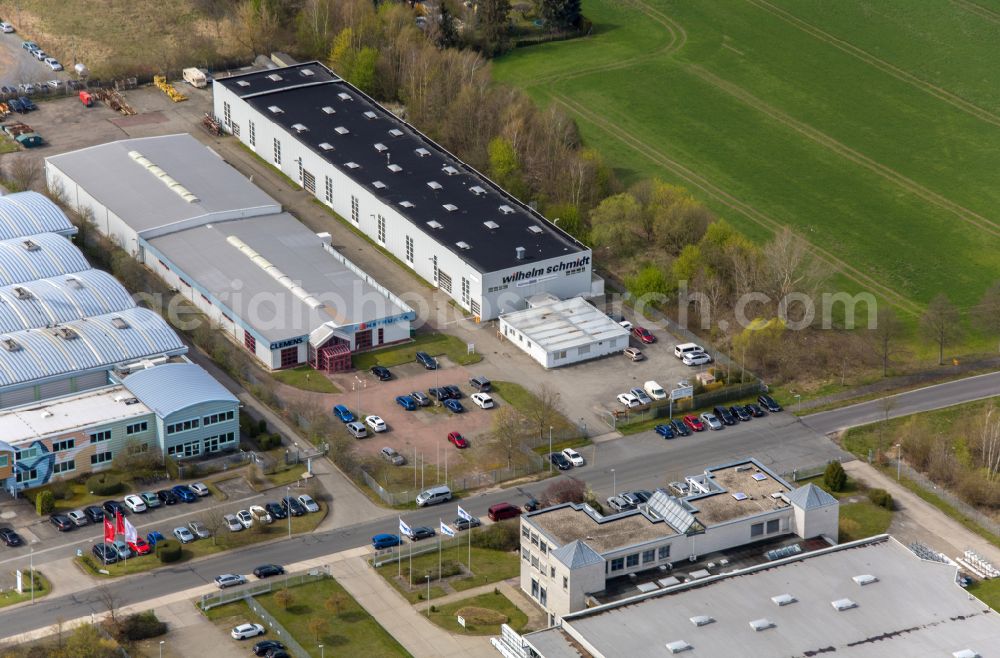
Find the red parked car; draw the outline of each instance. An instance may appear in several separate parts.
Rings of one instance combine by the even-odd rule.
[[[451,432],[448,436],[448,441],[456,446],[457,448],[462,449],[469,447],[469,443],[459,432]]]
[[[142,538],[138,536],[134,542],[128,542],[128,546],[138,555],[144,555],[149,554],[152,550],[152,546]]]
[[[633,336],[639,340],[644,344],[651,344],[656,342],[656,337],[646,329],[640,326],[635,326],[632,331]]]
[[[704,430],[704,425],[702,421],[695,416],[691,415],[686,415],[683,419],[683,423],[689,428],[693,431],[700,432]]]

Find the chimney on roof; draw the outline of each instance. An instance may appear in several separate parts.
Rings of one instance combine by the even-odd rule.
[[[515,247],[516,260],[525,260],[526,251],[524,247]]]

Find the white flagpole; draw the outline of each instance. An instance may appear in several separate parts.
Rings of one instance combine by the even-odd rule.
[[[442,577],[442,547],[441,526],[444,524],[439,516],[439,531],[438,535],[439,539],[439,576],[438,580],[441,581]]]
[[[412,590],[412,549],[413,541],[411,540],[407,543],[409,543],[409,577],[410,587]]]

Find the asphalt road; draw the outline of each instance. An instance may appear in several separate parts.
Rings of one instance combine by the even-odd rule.
[[[935,385],[829,411],[817,413],[802,417],[803,422],[810,428],[821,434],[828,434],[841,430],[884,420],[888,409],[888,418],[894,418],[1000,395],[1000,371]]]

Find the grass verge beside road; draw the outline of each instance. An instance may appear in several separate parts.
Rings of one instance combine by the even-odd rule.
[[[51,592],[51,587],[49,581],[36,569],[34,572],[34,590],[33,595],[31,589],[31,580],[30,573],[22,570],[23,585],[24,592],[19,593],[13,588],[0,592],[0,608],[35,599],[45,596]]]
[[[326,649],[325,655],[389,657],[410,655],[334,578],[325,578],[315,582],[288,588],[289,599],[284,606],[276,596],[280,589],[255,598],[312,656],[320,657],[321,652],[317,645],[323,644]],[[255,617],[243,601],[239,601],[214,608],[204,613],[206,617],[225,629]]]
[[[516,631],[522,630],[528,622],[527,616],[502,594],[495,592],[473,597],[444,605],[431,611],[429,617],[437,625],[453,633],[468,635],[499,635],[501,624],[506,623]],[[460,625],[456,617],[461,616],[465,619],[465,626]]]
[[[216,542],[212,538],[202,539],[183,545],[181,559],[175,563],[164,564],[153,554],[129,558],[126,565],[124,561],[106,566],[87,549],[82,557],[75,558],[76,562],[87,572],[93,575],[103,577],[115,577],[146,572],[162,566],[169,566],[189,561],[198,558],[286,536],[288,531],[288,520],[284,519],[260,528],[256,527],[234,533],[223,528],[219,530]],[[320,511],[291,519],[291,534],[300,534],[312,532],[326,516],[328,508],[325,502],[319,502]],[[167,538],[172,538],[172,527],[164,527],[158,529]],[[107,574],[101,573],[102,568]]]
[[[304,365],[291,369],[275,371],[269,374],[279,382],[305,391],[335,394],[341,392],[328,378],[308,365]]]
[[[452,335],[436,333],[429,334],[418,334],[413,341],[401,345],[389,347],[360,354],[353,356],[353,366],[359,370],[367,370],[375,365],[381,365],[387,367],[392,367],[414,362],[416,351],[423,351],[433,356],[445,356],[451,361],[460,365],[470,365],[481,361],[482,357],[479,353],[467,354],[467,344]]]

